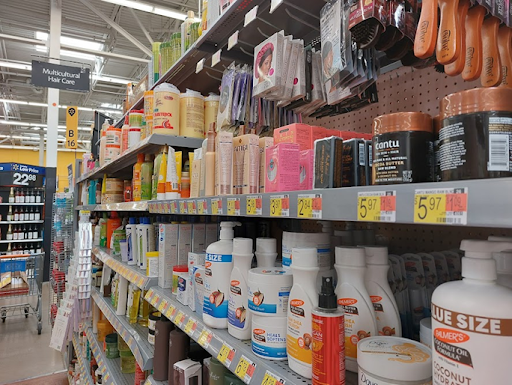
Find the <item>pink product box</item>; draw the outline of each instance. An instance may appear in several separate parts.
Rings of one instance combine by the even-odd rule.
[[[315,143],[312,140],[312,130],[310,125],[299,123],[296,123],[278,128],[274,130],[274,144],[283,143],[295,143],[299,145],[301,151],[304,150],[312,149],[312,143]]]
[[[300,152],[300,156],[299,160],[300,164],[299,190],[311,190],[313,187],[314,160],[314,150],[306,150]]]
[[[300,157],[300,152],[299,145],[294,143],[280,143],[266,149],[266,162],[265,171],[266,175],[265,192],[295,191],[299,189]]]
[[[332,136],[332,133],[330,133],[330,130],[320,126],[311,126],[311,144],[309,148],[307,149],[314,149],[314,144],[315,140],[322,139],[326,137]]]

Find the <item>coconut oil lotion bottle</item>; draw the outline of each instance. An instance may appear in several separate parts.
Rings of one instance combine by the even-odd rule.
[[[228,327],[228,295],[230,288],[230,277],[233,267],[233,249],[234,227],[242,225],[238,222],[221,222],[220,240],[209,245],[206,250],[205,269],[205,294],[203,308],[203,320],[206,325],[213,328],[224,329]]]
[[[510,361],[512,354],[512,291],[497,284],[496,262],[492,257],[493,253],[512,249],[512,242],[493,242],[477,240],[462,240],[460,249],[466,253],[462,260],[462,280],[444,283],[435,290],[432,297],[433,369],[433,385],[442,385],[455,383],[462,385],[507,384],[511,382]]]
[[[346,369],[352,372],[358,372],[357,357],[357,343],[362,339],[378,335],[374,308],[365,285],[366,264],[365,257],[365,249],[361,247],[336,247],[335,252],[335,268],[337,272],[338,280],[336,291],[339,305],[343,307],[345,314],[345,360]]]
[[[318,296],[316,288],[317,275],[319,271],[317,253],[317,247],[311,248],[292,248],[293,262],[291,266],[293,274],[293,285],[289,295],[289,300],[287,314],[287,351],[289,367],[298,374],[309,379],[312,379],[312,349],[313,345],[312,330],[312,312],[314,308],[318,306]]]

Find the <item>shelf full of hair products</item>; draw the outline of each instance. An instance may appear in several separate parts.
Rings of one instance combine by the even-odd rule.
[[[135,382],[181,384],[322,384],[484,384],[508,380],[506,357],[512,355],[509,325],[512,321],[510,205],[506,204],[511,190],[512,91],[509,87],[511,31],[508,5],[488,8],[486,3],[439,1],[441,23],[434,3],[371,1],[369,7],[338,0],[316,5],[253,1],[254,9],[233,1],[194,44],[163,71],[150,71],[156,84],[128,109],[121,128],[105,125],[97,160],[86,153],[78,177],[81,208],[94,210],[93,321],[84,323],[79,333],[89,342],[105,383],[134,382],[120,373],[135,372]],[[379,62],[399,61],[403,67],[379,77]],[[191,62],[199,46],[214,43],[218,49],[201,51],[198,62]],[[166,54],[171,42],[154,49],[154,62]],[[288,34],[294,29],[278,19],[299,23],[293,36]],[[268,32],[269,21],[285,30]],[[226,64],[221,77],[216,78],[218,63]],[[321,43],[313,42],[316,27]],[[218,88],[221,96],[207,93]]]

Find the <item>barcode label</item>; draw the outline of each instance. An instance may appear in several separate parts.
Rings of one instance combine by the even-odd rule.
[[[373,147],[371,143],[369,146],[369,151],[368,149],[369,153],[368,155],[369,159],[369,165],[370,167],[373,166]]]
[[[364,143],[360,143],[358,144],[359,150],[359,165],[364,166],[366,165],[366,158],[365,149],[365,145]]]
[[[509,171],[510,148],[509,147],[509,134],[489,134],[489,156],[488,171]]]

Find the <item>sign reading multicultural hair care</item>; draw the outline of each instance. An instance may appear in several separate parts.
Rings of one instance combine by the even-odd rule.
[[[0,185],[12,186],[41,187],[44,185],[45,173],[45,168],[41,167],[16,163],[0,163]]]
[[[83,67],[77,67],[60,65],[32,60],[32,78],[31,83],[38,87],[56,88],[65,90],[86,92],[90,90],[90,69]]]
[[[77,149],[78,131],[78,107],[74,106],[70,106],[72,107],[67,107],[66,112],[66,137],[65,148],[72,149]]]

